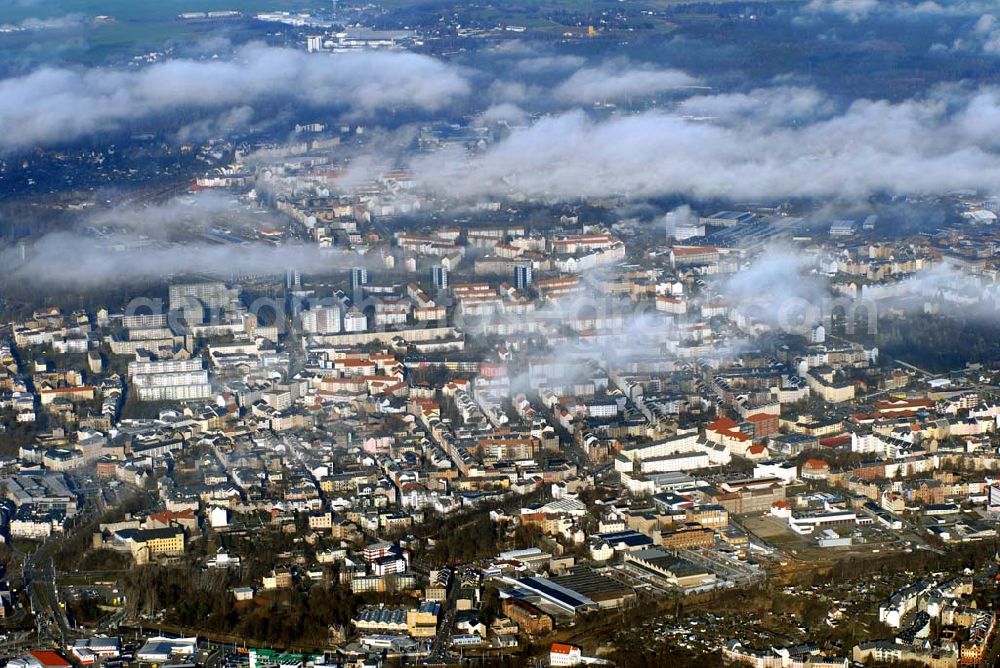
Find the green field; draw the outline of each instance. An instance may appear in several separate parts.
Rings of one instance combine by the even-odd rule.
[[[178,19],[180,13],[232,10],[240,11],[246,16],[262,11],[312,11],[329,8],[329,3],[318,0],[165,0],[158,2],[127,0],[61,0],[50,3],[21,3],[14,0],[0,0],[0,24],[19,24],[28,19],[49,20],[69,16],[76,17],[79,23],[66,28],[0,33],[0,63],[6,74],[16,74],[41,64],[118,64],[142,53],[162,50],[171,45],[194,44],[211,38],[226,37],[236,42],[262,37],[271,27],[244,19],[228,19],[196,21]],[[115,20],[109,22],[93,22],[96,16],[109,16]]]
[[[125,22],[149,22],[172,21],[182,12],[234,10],[250,13],[262,11],[313,11],[319,8],[328,9],[331,3],[318,0],[160,0],[155,2],[139,0],[61,0],[43,3],[23,3],[12,0],[1,0],[0,5],[0,23],[17,23],[29,18],[53,18],[75,14],[90,17],[107,14]]]

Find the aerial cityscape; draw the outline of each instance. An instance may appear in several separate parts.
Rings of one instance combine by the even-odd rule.
[[[1000,1],[992,0],[370,0],[0,0],[0,664],[16,668],[291,668],[421,666],[551,666],[828,668],[1000,666]]]

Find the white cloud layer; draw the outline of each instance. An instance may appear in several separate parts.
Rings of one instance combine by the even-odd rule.
[[[22,150],[74,140],[96,133],[118,129],[127,123],[188,109],[201,110],[244,109],[256,103],[275,100],[341,109],[350,114],[364,114],[391,108],[439,111],[470,92],[469,83],[457,69],[435,59],[417,54],[365,52],[332,55],[316,54],[255,44],[239,48],[232,59],[199,61],[180,59],[157,64],[138,70],[42,68],[29,74],[0,81],[0,126],[6,130],[0,136],[0,151]]]
[[[578,69],[554,90],[554,96],[564,102],[587,104],[598,102],[613,102],[624,101],[631,97],[647,97],[679,89],[688,88],[701,84],[696,78],[680,70],[659,68],[650,65],[630,63],[626,61],[611,61],[598,66]]]
[[[998,12],[997,4],[992,0],[812,0],[802,7],[805,14],[829,14],[840,15],[856,22],[872,16],[892,17],[906,19],[922,20],[930,16],[973,16],[986,12]]]
[[[253,243],[231,246],[206,243],[196,243],[181,245],[155,245],[140,249],[128,246],[136,241],[131,238],[113,238],[100,240],[69,232],[48,234],[33,245],[24,263],[20,261],[19,249],[0,250],[0,260],[8,270],[7,278],[16,281],[28,280],[35,284],[84,288],[142,280],[162,280],[170,276],[209,275],[225,279],[240,275],[273,272],[279,273],[289,268],[311,273],[328,273],[364,263],[359,256],[306,244],[291,244],[276,246],[264,243]]]
[[[656,110],[597,122],[578,110],[544,118],[479,154],[470,155],[454,150],[415,158],[412,165],[418,181],[431,190],[461,198],[512,194],[551,199],[621,195],[644,197],[676,193],[700,198],[823,197],[859,198],[881,191],[900,194],[932,194],[963,188],[994,189],[1000,178],[1000,88],[982,88],[972,93],[953,86],[919,99],[898,102],[858,100],[841,110],[814,90],[781,88],[742,95],[727,94],[692,98],[680,105],[680,111],[712,116],[712,120],[694,121]]]

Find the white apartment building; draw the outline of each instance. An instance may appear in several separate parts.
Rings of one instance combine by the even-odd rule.
[[[322,307],[308,310],[302,313],[301,319],[303,332],[310,334],[335,334],[341,332],[341,309],[334,307]]]
[[[189,360],[169,360],[153,362],[133,362],[129,364],[129,374],[133,386],[136,390],[138,398],[143,401],[170,401],[203,399],[211,397],[211,387],[209,383],[208,371],[204,369],[202,360],[197,359]]]

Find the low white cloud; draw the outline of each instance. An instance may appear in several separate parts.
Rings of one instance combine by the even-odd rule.
[[[830,295],[828,281],[811,270],[816,261],[798,250],[779,246],[772,246],[756,257],[744,270],[721,281],[716,286],[719,295],[731,305],[757,320],[790,331],[813,325],[822,309],[823,301]]]
[[[139,280],[163,280],[171,276],[203,275],[225,278],[249,274],[280,273],[289,268],[312,273],[327,273],[363,263],[359,256],[317,247],[311,244],[292,244],[277,246],[265,243],[251,243],[239,245],[222,245],[203,242],[184,244],[159,243],[139,246],[133,237],[114,237],[99,239],[71,232],[46,234],[30,247],[23,263],[20,258],[20,249],[0,250],[0,260],[6,268],[8,280],[29,281],[36,285],[61,286],[88,288]]]
[[[80,28],[88,25],[89,21],[82,14],[68,14],[60,16],[41,18],[29,17],[17,23],[7,23],[0,25],[0,32],[28,32],[54,30],[68,30]]]
[[[174,276],[202,275],[226,278],[243,275],[279,274],[289,268],[311,273],[328,273],[367,263],[359,254],[343,250],[321,248],[313,244],[291,241],[277,244],[257,239],[257,233],[262,227],[281,228],[287,221],[268,211],[252,207],[233,196],[205,190],[197,195],[184,195],[153,205],[123,204],[85,214],[68,229],[49,233],[27,243],[23,250],[18,245],[0,249],[0,266],[5,267],[0,283],[29,281],[33,284],[86,289],[138,280],[155,281]],[[242,241],[223,242],[221,235]]]
[[[517,105],[509,103],[502,103],[488,108],[480,115],[481,121],[487,123],[498,122],[502,121],[512,124],[520,124],[525,122],[528,118],[528,114]]]
[[[743,97],[729,95],[695,98],[688,107],[725,115],[715,120],[690,121],[676,114],[652,111],[597,121],[578,111],[545,117],[475,156],[456,150],[415,157],[412,166],[418,181],[431,190],[458,198],[513,194],[553,200],[620,195],[644,197],[675,193],[700,198],[865,197],[873,193],[932,194],[966,188],[993,189],[1000,180],[1000,94],[995,87],[970,92],[953,88],[901,103],[860,99],[838,113],[822,96],[787,94],[779,112],[756,117],[753,112],[767,96],[765,91]],[[808,109],[816,110],[818,117],[808,117]]]
[[[804,9],[809,12],[839,14],[847,17],[852,21],[856,22],[864,18],[870,13],[878,8],[879,4],[879,0],[811,0]]]
[[[26,75],[0,80],[0,126],[8,130],[0,135],[0,153],[67,142],[180,110],[215,111],[246,107],[256,102],[273,101],[328,107],[356,116],[391,108],[439,111],[470,92],[469,83],[458,69],[426,56],[408,53],[368,52],[341,54],[315,54],[254,44],[239,48],[230,59],[169,61],[134,71],[99,68],[92,69],[42,68]]]
[[[1000,21],[995,14],[984,13],[978,18],[969,30],[953,40],[948,44],[939,42],[932,45],[929,51],[933,54],[980,54],[990,56],[1000,55]]]
[[[581,68],[585,65],[586,59],[580,56],[566,55],[554,55],[552,56],[535,56],[523,59],[517,62],[515,66],[519,71],[529,74],[539,74],[557,72],[557,73]]]
[[[843,16],[854,22],[875,16],[896,18],[906,20],[923,20],[930,16],[973,16],[986,12],[994,12],[998,10],[996,3],[991,0],[812,0],[803,6],[802,13],[808,15],[826,14]]]
[[[708,118],[720,122],[742,122],[747,121],[770,124],[780,124],[793,121],[810,120],[829,115],[836,109],[830,100],[819,90],[809,87],[780,86],[756,89],[746,93],[732,93],[694,96],[681,102],[677,109],[687,116]]]
[[[666,69],[644,64],[636,64],[625,61],[613,61],[596,66],[579,69],[553,90],[554,97],[565,102],[583,104],[624,101],[629,98],[654,96],[662,93],[699,85],[699,80],[685,72],[675,69]]]

